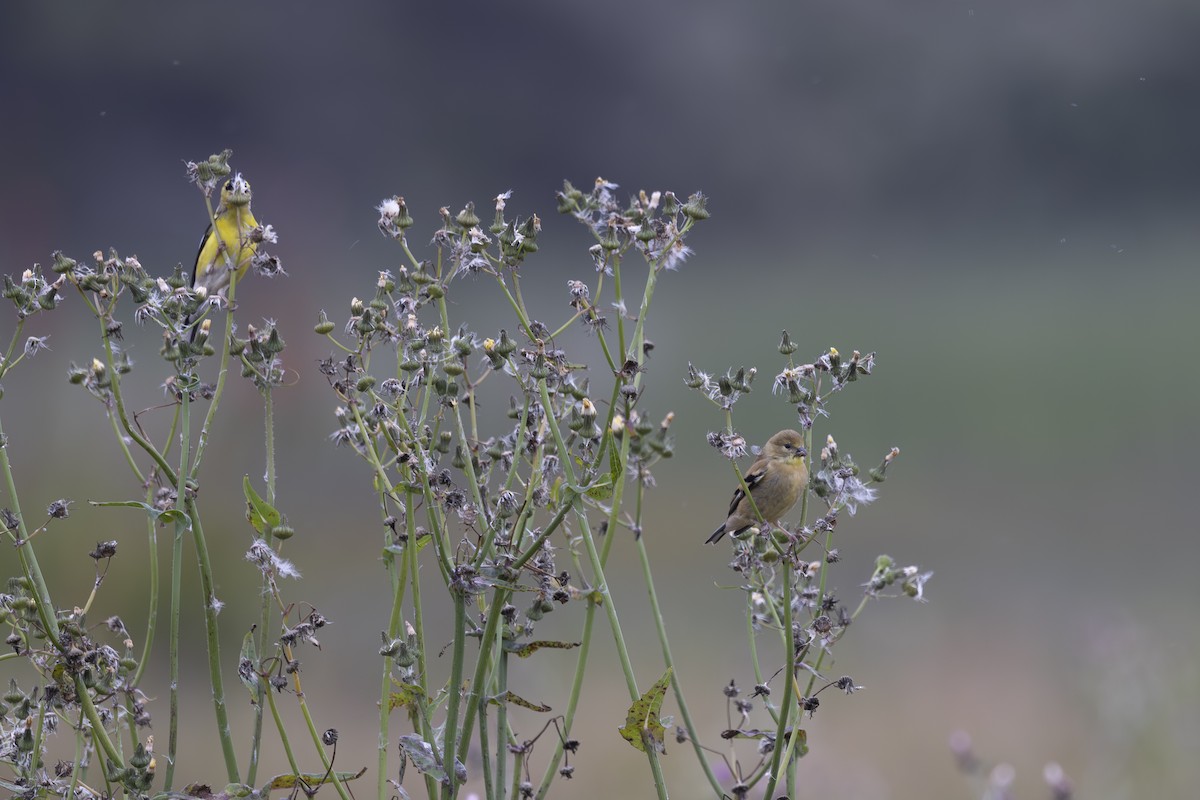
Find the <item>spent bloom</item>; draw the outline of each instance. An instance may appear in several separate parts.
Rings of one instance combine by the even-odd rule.
[[[245,556],[246,560],[256,565],[261,572],[267,576],[277,575],[281,577],[300,578],[300,572],[291,562],[284,559],[263,539],[255,539]]]

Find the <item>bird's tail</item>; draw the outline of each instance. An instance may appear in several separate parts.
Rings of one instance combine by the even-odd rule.
[[[716,529],[705,542],[707,544],[712,544],[717,542],[726,534],[726,527],[724,523]]]

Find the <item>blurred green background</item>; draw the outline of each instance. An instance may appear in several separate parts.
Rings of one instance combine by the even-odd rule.
[[[288,590],[335,620],[304,667],[319,726],[342,731],[341,768],[373,764],[378,638],[389,608],[369,476],[352,454],[329,444],[335,401],[315,367],[330,347],[310,331],[320,309],[344,321],[350,296],[369,296],[376,271],[402,263],[398,249],[376,232],[374,204],[404,194],[417,220],[414,247],[437,226],[437,210],[515,190],[509,215],[542,215],[542,250],[525,271],[526,297],[548,323],[568,316],[566,280],[590,277],[587,231],[554,213],[553,193],[565,177],[586,188],[598,174],[622,187],[706,192],[713,217],[692,236],[693,260],[661,281],[648,334],[656,342],[644,404],[653,416],[674,410],[678,457],[659,466],[646,534],[691,709],[714,744],[725,721],[723,683],[753,684],[742,642],[740,600],[724,549],[703,547],[730,490],[730,470],[704,440],[722,418],[681,384],[688,360],[711,372],[741,364],[759,367],[758,389],[738,407],[740,429],[756,443],[795,418],[768,390],[785,326],[809,360],[828,347],[879,351],[876,375],[838,398],[818,428],[867,465],[895,444],[904,451],[878,501],[839,528],[838,593],[853,599],[880,551],[936,571],[927,604],[876,603],[838,647],[835,668],[867,688],[850,698],[829,698],[807,726],[812,751],[801,766],[804,797],[971,797],[945,746],[951,730],[970,730],[982,756],[1014,765],[1021,797],[1043,797],[1042,764],[1059,761],[1087,797],[1184,796],[1199,781],[1197,516],[1190,495],[1199,443],[1195,363],[1200,151],[1200,9],[1192,2],[982,2],[610,3],[224,3],[6,4],[0,12],[0,134],[7,165],[0,193],[0,266],[16,274],[60,248],[77,259],[112,246],[161,274],[192,260],[206,212],[182,165],[227,147],[254,186],[257,217],[278,228],[286,281],[247,281],[238,293],[242,320],[278,319],[295,384],[279,394],[281,505],[299,532],[290,551],[307,578]],[[40,542],[62,605],[84,603],[93,577],[87,551],[102,537],[122,541],[93,618],[120,612],[135,633],[144,620],[145,537],[140,519],[83,502],[136,496],[98,404],[64,380],[67,363],[88,361],[98,348],[81,303],[74,298],[31,329],[52,347],[6,380],[2,411],[28,517],[60,495],[75,499],[72,517]],[[241,474],[262,475],[260,404],[249,384],[230,385],[203,485],[214,557],[220,559],[227,686],[241,726],[249,710],[231,669],[256,602],[240,493]],[[626,696],[602,629],[581,724],[577,778],[553,795],[651,797],[644,760],[616,737]],[[617,542],[610,576],[643,686],[662,670],[630,542]],[[186,643],[192,708],[182,779],[218,779],[200,636]],[[520,667],[517,691],[554,707],[564,705],[574,655],[551,653]],[[483,333],[511,323],[490,283],[458,284],[455,312]],[[127,323],[140,407],[162,401],[156,341]],[[665,762],[677,796],[701,796],[691,752],[674,746]],[[166,689],[160,668],[152,685],[161,749],[165,747]],[[568,605],[547,629],[571,637],[582,611]],[[599,358],[594,340],[571,340],[577,360]],[[0,553],[5,575],[17,568],[11,550]]]

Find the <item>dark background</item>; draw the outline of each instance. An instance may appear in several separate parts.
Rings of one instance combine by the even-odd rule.
[[[740,603],[725,551],[700,545],[721,514],[731,474],[703,439],[723,419],[680,383],[688,360],[713,372],[738,364],[759,366],[758,388],[739,408],[739,429],[756,442],[795,419],[767,390],[780,328],[788,328],[809,360],[828,347],[879,351],[877,375],[839,398],[819,429],[868,464],[894,444],[904,450],[879,501],[840,529],[839,593],[854,598],[879,551],[936,571],[926,607],[895,601],[872,606],[839,647],[836,667],[867,688],[852,698],[829,698],[807,726],[812,752],[802,764],[804,796],[883,798],[970,796],[944,745],[951,730],[969,729],[984,756],[1013,764],[1022,796],[1039,797],[1042,764],[1058,760],[1087,796],[1180,795],[1197,783],[1196,521],[1192,496],[1197,453],[1195,352],[1200,158],[1200,9],[1192,2],[986,2],[628,3],[454,4],[436,8],[401,3],[7,4],[0,13],[0,266],[16,274],[60,248],[78,259],[111,246],[161,274],[192,260],[206,212],[183,167],[227,146],[254,187],[257,217],[277,227],[287,281],[247,280],[238,294],[243,320],[278,319],[295,382],[279,395],[280,503],[299,532],[291,552],[307,578],[288,590],[336,620],[304,667],[319,726],[342,730],[344,767],[373,763],[378,640],[389,606],[367,470],[329,442],[335,401],[314,366],[330,346],[310,332],[320,308],[344,321],[350,296],[370,296],[376,270],[399,266],[402,254],[375,231],[375,203],[404,194],[416,218],[414,248],[437,226],[437,210],[515,189],[510,215],[542,215],[542,250],[524,273],[527,298],[554,322],[567,317],[565,280],[588,277],[587,231],[554,213],[553,193],[565,178],[587,188],[598,174],[623,187],[706,192],[713,216],[690,240],[698,254],[660,282],[648,335],[657,342],[645,403],[658,414],[674,409],[678,458],[659,467],[646,534],[685,687],[704,731],[724,728],[724,682],[752,683],[742,641]],[[144,623],[142,522],[82,501],[135,496],[99,405],[63,380],[68,362],[87,363],[99,347],[81,302],[74,298],[29,329],[52,347],[6,379],[3,414],[27,516],[60,495],[75,499],[74,515],[40,542],[60,604],[85,602],[93,573],[85,553],[102,537],[123,541],[93,618],[120,611],[135,632]],[[239,494],[242,473],[262,474],[260,406],[250,386],[232,381],[206,472],[210,535],[222,572],[224,655],[230,665],[256,602]],[[602,628],[583,709],[575,796],[648,796],[644,759],[616,738],[625,690]],[[629,542],[617,542],[610,576],[644,686],[662,670]],[[188,643],[194,709],[182,779],[218,779],[212,733],[200,639]],[[490,283],[458,285],[455,312],[485,332],[511,322]],[[549,654],[520,679],[540,702],[564,705],[573,656]],[[161,401],[156,341],[127,324],[141,406]],[[674,746],[666,762],[678,794],[692,792],[693,755]],[[158,733],[165,749],[166,689],[158,669]],[[227,687],[240,720],[247,707],[230,669]],[[561,635],[577,630],[580,614],[568,606]],[[594,340],[577,340],[580,358],[598,359]]]

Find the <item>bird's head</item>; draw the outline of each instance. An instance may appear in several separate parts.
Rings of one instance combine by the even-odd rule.
[[[251,190],[249,182],[238,172],[234,177],[229,180],[222,189],[221,196],[221,203],[226,207],[250,205],[251,200]]]
[[[807,456],[803,435],[794,430],[787,429],[777,433],[768,440],[763,450],[763,455],[770,459],[778,461],[790,461],[801,460]]]

